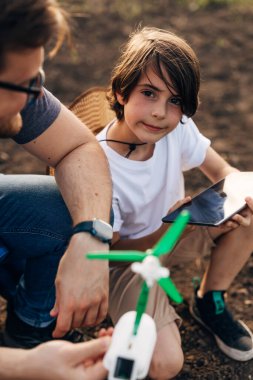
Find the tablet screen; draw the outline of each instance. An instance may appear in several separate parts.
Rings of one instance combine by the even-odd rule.
[[[166,216],[162,220],[164,223],[173,222],[182,210],[187,209],[190,213],[190,217],[189,224],[217,226],[229,219],[235,214],[241,211],[245,206],[245,196],[253,196],[253,172],[235,172],[230,174],[220,181],[192,198],[192,200]]]

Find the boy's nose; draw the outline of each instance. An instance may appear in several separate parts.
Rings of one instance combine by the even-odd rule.
[[[157,105],[152,111],[152,116],[158,119],[163,119],[165,117],[166,113],[166,107],[163,105]]]

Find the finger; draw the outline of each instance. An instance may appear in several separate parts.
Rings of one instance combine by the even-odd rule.
[[[252,212],[249,210],[245,211],[240,213],[240,215],[244,218],[248,218],[249,220],[252,216]]]
[[[225,230],[224,232],[237,228],[239,225],[239,223],[235,221],[229,220],[231,221],[227,221],[223,226],[224,231]]]
[[[253,198],[249,197],[246,197],[245,200],[248,206],[253,213]]]
[[[172,212],[184,204],[189,202],[191,201],[191,197],[189,196],[188,196],[183,199],[176,202],[177,203],[173,205],[168,211],[168,213]]]
[[[113,335],[114,329],[113,327],[109,327],[107,330],[107,335],[111,337]]]
[[[230,222],[230,227],[231,229],[235,229],[239,227],[241,224],[242,223],[234,222]]]
[[[108,310],[108,301],[107,299],[103,301],[102,302],[100,305],[98,312],[97,319],[97,323],[100,323],[101,322],[106,318]]]
[[[93,326],[97,324],[98,318],[99,306],[96,305],[95,307],[94,305],[88,309],[84,318],[82,322],[82,326]]]
[[[186,203],[189,203],[187,202],[191,201],[191,197],[189,196],[185,197],[184,199],[180,200],[176,203],[176,206],[179,207]]]
[[[234,223],[230,221],[229,222],[225,222],[217,228],[218,234],[215,238],[228,232],[232,231],[234,228],[235,230]],[[238,225],[237,226],[238,228]]]
[[[74,313],[72,327],[76,328],[79,327],[83,326],[83,323],[86,317],[86,311],[82,310]]]
[[[244,217],[241,215],[238,214],[234,216],[233,219],[236,222],[240,225],[246,227],[250,225],[250,218],[248,217]]]
[[[50,314],[51,317],[57,317],[59,311],[58,306],[58,305],[57,301],[56,301],[53,308],[51,309]]]
[[[114,329],[113,327],[110,327],[106,329],[104,328],[100,329],[97,334],[97,337],[112,336]]]
[[[189,232],[191,232],[195,230],[196,229],[196,225],[187,225],[187,226],[184,231]]]
[[[92,380],[96,379],[97,380],[101,380],[105,379],[108,372],[104,367],[101,361],[99,361],[93,366],[86,369],[86,375],[87,380]]]
[[[78,343],[71,346],[71,354],[68,355],[72,355],[75,359],[76,363],[84,362],[84,363],[91,360],[95,361],[105,353],[109,347],[111,342],[111,338],[109,336],[97,339],[88,342]]]
[[[103,337],[107,335],[107,332],[105,328],[101,328],[97,333],[97,337]]]
[[[59,338],[66,334],[69,330],[70,331],[72,324],[72,313],[66,309],[63,308],[59,311],[58,315],[55,330],[54,328],[53,334],[52,334],[54,338]]]
[[[244,227],[248,227],[249,226],[251,221],[249,220],[251,219],[247,218],[241,217],[240,219],[238,218],[240,225]]]

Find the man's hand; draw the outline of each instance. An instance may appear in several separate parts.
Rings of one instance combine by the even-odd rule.
[[[49,380],[101,380],[106,378],[107,372],[102,363],[102,359],[110,343],[110,338],[107,336],[88,342],[74,344],[62,341],[53,341],[45,343],[29,351],[27,358],[28,362],[26,374],[26,379]]]
[[[94,251],[103,251],[108,250],[108,245],[102,243],[87,233],[80,233],[73,236],[71,240],[68,248],[60,262],[55,282],[56,288],[56,301],[54,307],[51,311],[50,315],[57,318],[57,324],[52,336],[59,338],[73,328],[84,326],[88,326],[95,325],[101,322],[106,316],[108,308],[109,284],[109,270],[107,261],[89,260],[85,257],[86,253]]]

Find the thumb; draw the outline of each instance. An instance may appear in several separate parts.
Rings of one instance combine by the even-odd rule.
[[[75,358],[77,362],[89,360],[87,359],[93,359],[95,360],[101,357],[107,350],[108,349],[111,342],[111,338],[107,336],[105,337],[100,338],[87,342],[79,343],[74,345],[72,348],[72,353]]]

